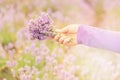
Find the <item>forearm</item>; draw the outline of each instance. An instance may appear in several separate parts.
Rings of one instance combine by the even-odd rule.
[[[109,50],[113,51],[118,52],[120,53],[120,33],[118,32],[116,32],[112,31],[114,32],[110,31],[104,30],[89,26],[82,25],[78,28],[77,37],[77,43],[80,44],[84,44],[91,47],[100,48]]]

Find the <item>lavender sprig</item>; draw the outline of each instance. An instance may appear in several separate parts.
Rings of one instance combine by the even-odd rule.
[[[53,22],[51,18],[49,17],[47,13],[42,13],[39,17],[34,20],[31,20],[28,25],[29,30],[31,39],[34,39],[43,40],[55,35],[56,34],[53,30]]]

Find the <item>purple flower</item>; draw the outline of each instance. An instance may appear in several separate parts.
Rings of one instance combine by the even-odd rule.
[[[7,61],[6,63],[8,67],[13,67],[17,65],[17,62],[15,61]]]
[[[47,13],[42,13],[41,16],[40,16],[34,20],[31,20],[29,23],[28,27],[30,34],[31,39],[34,39],[43,40],[52,36],[53,36],[53,22],[50,17],[49,17]]]

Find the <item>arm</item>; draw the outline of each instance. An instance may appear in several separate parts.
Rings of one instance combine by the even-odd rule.
[[[116,32],[112,31],[114,32],[110,31],[104,30],[89,26],[88,26],[83,25],[79,26],[77,34],[77,43],[80,44],[84,44],[91,47],[100,48],[109,50],[114,51],[120,53],[120,32]]]

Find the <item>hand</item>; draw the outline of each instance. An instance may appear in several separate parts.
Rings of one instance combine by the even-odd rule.
[[[61,29],[58,29],[55,31],[59,33],[55,36],[54,37],[55,40],[61,44],[69,46],[73,46],[77,44],[77,32],[79,25],[80,24],[71,24],[73,25],[69,25]]]

